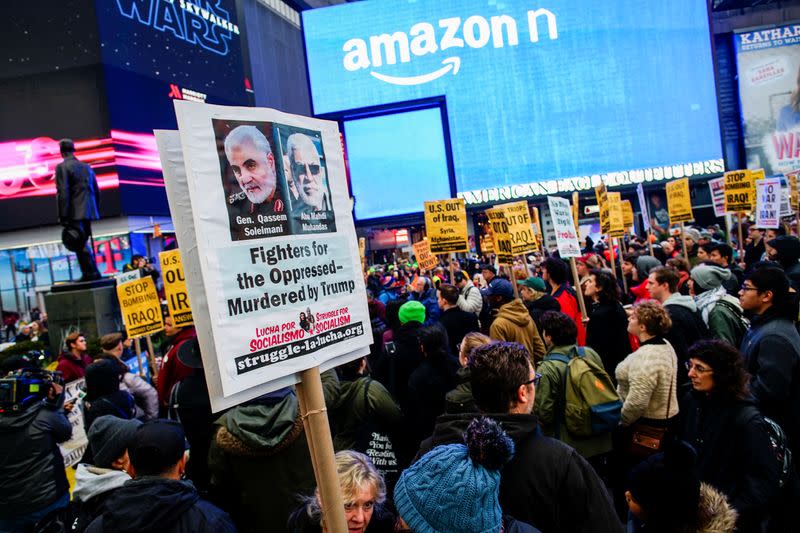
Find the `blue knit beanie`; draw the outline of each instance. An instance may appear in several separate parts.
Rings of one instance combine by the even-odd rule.
[[[502,512],[499,503],[500,468],[510,460],[514,452],[514,443],[493,419],[479,418],[470,423],[465,436],[466,444],[455,444],[438,446],[423,456],[420,460],[403,472],[395,487],[394,500],[399,515],[414,533],[497,533],[502,527]]]

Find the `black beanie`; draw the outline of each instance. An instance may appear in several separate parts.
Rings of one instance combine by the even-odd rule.
[[[767,243],[770,247],[774,248],[778,254],[778,258],[781,263],[793,263],[800,259],[800,239],[794,236],[778,236]]]

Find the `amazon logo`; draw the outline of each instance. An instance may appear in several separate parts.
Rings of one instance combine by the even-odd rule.
[[[367,39],[355,38],[347,40],[341,49],[344,53],[343,66],[347,71],[354,72],[367,69],[370,75],[383,82],[401,86],[410,86],[428,83],[448,74],[457,75],[461,66],[461,59],[456,50],[467,48],[479,49],[489,46],[496,48],[519,45],[520,33],[516,19],[508,15],[500,15],[487,18],[477,14],[466,18],[454,17],[439,20],[437,24],[422,22],[412,25],[408,32],[400,31],[371,36]],[[413,58],[448,51],[440,67],[430,72],[413,76],[397,76],[377,71],[379,67],[411,62]],[[552,11],[542,8],[528,11],[526,19],[528,38],[531,43],[540,42],[540,23],[549,40],[556,40],[558,36],[557,17]]]

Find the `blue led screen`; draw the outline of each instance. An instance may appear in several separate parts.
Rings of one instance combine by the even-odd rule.
[[[446,99],[457,191],[721,159],[722,155],[706,2],[695,0],[652,2],[628,0],[370,0],[302,12],[313,105],[315,114],[344,114],[348,110],[440,96]]]
[[[423,202],[451,197],[444,140],[439,107],[347,121],[343,124],[344,128],[352,192],[355,199],[355,217],[360,220],[423,211]]]

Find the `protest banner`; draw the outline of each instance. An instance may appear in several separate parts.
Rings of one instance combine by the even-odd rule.
[[[620,237],[624,235],[625,229],[622,210],[621,196],[619,192],[607,192],[608,214],[610,228],[608,232],[608,237]]]
[[[128,336],[132,338],[139,338],[163,330],[164,326],[160,301],[152,277],[147,276],[116,286],[121,312]]]
[[[643,225],[646,231],[650,232],[651,228],[650,220],[647,208],[647,204],[644,193],[643,185],[640,182],[637,186],[637,194],[639,202],[639,205],[643,222]]]
[[[766,178],[756,181],[756,227],[761,228],[778,228],[780,224],[779,212],[780,208],[780,197],[781,187],[779,178]]]
[[[508,226],[508,231],[511,242],[511,251],[513,256],[516,256],[538,250],[536,238],[533,232],[531,218],[527,201],[521,201],[501,205],[494,208],[503,209],[505,213],[505,220]]]
[[[600,183],[595,189],[595,192],[598,205],[600,224],[600,230],[602,234],[607,234],[611,231],[611,226],[608,201],[608,193],[604,183]]]
[[[623,219],[623,224],[625,231],[629,231],[633,227],[634,223],[634,216],[631,202],[628,200],[623,200],[621,203]]]
[[[418,264],[421,269],[430,270],[434,269],[439,264],[439,260],[435,255],[431,253],[429,242],[428,240],[423,240],[413,244],[413,250],[417,260]]]
[[[667,201],[670,224],[674,224],[693,220],[693,217],[689,187],[688,178],[684,178],[672,181],[666,184]]]
[[[581,248],[578,239],[572,215],[569,201],[559,197],[547,196],[550,213],[559,253],[562,258],[567,258],[576,257],[581,255]]]
[[[505,219],[505,210],[497,208],[491,208],[486,210],[486,215],[491,225],[492,235],[497,261],[501,264],[509,264],[513,259],[513,255],[511,249],[511,241],[508,229],[508,225]]]
[[[464,198],[458,199],[449,199],[424,203],[425,224],[427,236],[432,253],[437,254],[455,252],[468,252],[467,218]]]
[[[754,203],[754,181],[750,170],[736,170],[734,171],[725,172],[724,177],[725,205],[725,213],[738,213],[751,210]]]
[[[64,398],[64,404],[74,402],[73,409],[65,414],[72,428],[72,434],[69,440],[58,445],[64,461],[65,468],[69,468],[77,464],[83,456],[88,446],[88,438],[84,429],[82,398],[85,387],[85,379],[83,378],[65,383],[63,392]]]
[[[725,209],[725,178],[723,177],[709,180],[708,184],[712,200],[715,217],[724,217],[726,212]]]
[[[169,314],[175,327],[185,327],[193,324],[193,320],[191,307],[186,286],[180,250],[177,249],[159,253],[159,260],[161,265],[164,288]]]

